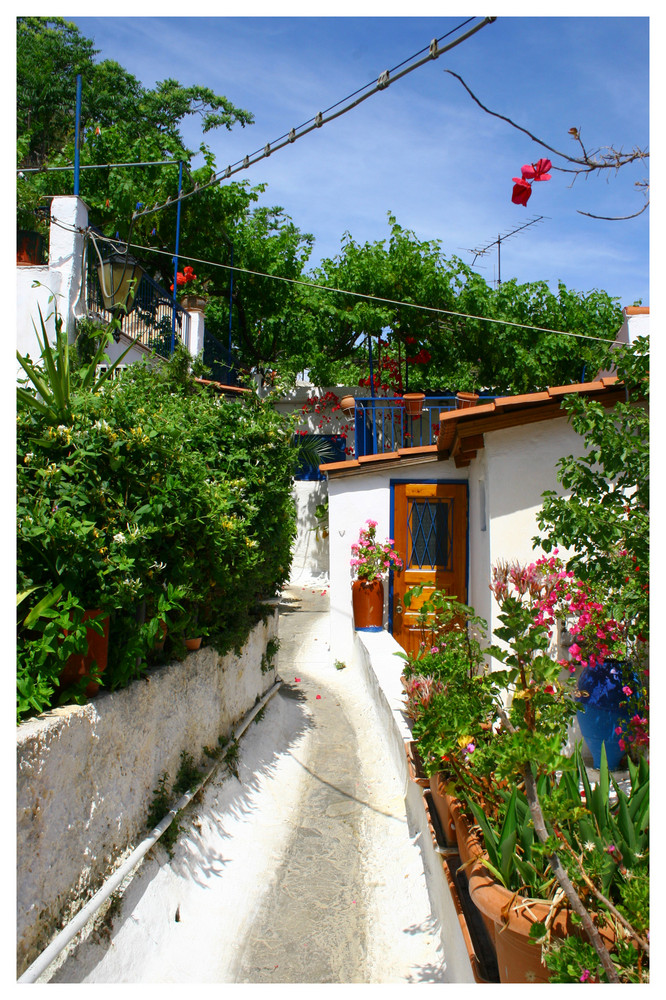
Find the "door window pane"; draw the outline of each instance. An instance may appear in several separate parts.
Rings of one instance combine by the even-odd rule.
[[[452,545],[453,499],[434,499],[425,500],[412,500],[409,505],[408,524],[408,568],[437,568],[451,571],[452,567]]]

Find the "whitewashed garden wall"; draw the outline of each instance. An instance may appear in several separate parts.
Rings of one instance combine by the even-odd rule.
[[[261,670],[268,642],[278,634],[278,611],[256,626],[239,655],[231,653],[221,657],[211,648],[202,648],[182,661],[154,669],[128,688],[115,692],[102,692],[85,706],[65,706],[23,723],[17,729],[17,958],[19,975],[147,834],[146,819],[161,775],[168,774],[167,789],[171,789],[185,751],[197,764],[210,763],[202,747],[216,748],[219,736],[228,737],[233,727],[276,681],[277,657],[268,669]]]

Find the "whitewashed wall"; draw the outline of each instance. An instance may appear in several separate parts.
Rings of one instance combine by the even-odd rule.
[[[125,857],[147,835],[146,818],[161,774],[168,774],[167,788],[171,789],[185,750],[197,764],[210,762],[203,753],[203,746],[216,747],[219,736],[228,736],[234,726],[276,680],[277,658],[268,672],[262,672],[261,665],[269,639],[278,634],[277,610],[264,624],[257,624],[239,655],[231,653],[221,657],[210,647],[189,654],[185,660],[153,670],[128,688],[113,693],[103,692],[85,706],[66,706],[23,723],[17,730],[17,961],[20,975]]]
[[[48,303],[49,295],[55,295],[58,310],[63,319],[64,329],[73,330],[75,316],[83,314],[82,275],[83,235],[78,232],[72,232],[72,228],[83,229],[88,225],[88,209],[80,198],[73,196],[61,196],[53,199],[51,205],[51,221],[49,239],[49,265],[37,266],[17,265],[17,348],[21,354],[29,354],[34,361],[39,357],[39,350],[32,321],[39,327],[39,305],[46,322],[48,315],[53,313],[54,306]],[[55,329],[52,317],[46,324],[49,339],[54,339]],[[36,279],[44,286],[36,289],[31,286]]]
[[[296,506],[297,518],[297,535],[292,550],[292,563],[290,577],[290,582],[305,584],[311,583],[328,584],[329,576],[329,537],[322,534],[318,527],[315,511],[316,507],[327,500],[327,485],[325,481],[298,481],[294,483],[292,492]]]

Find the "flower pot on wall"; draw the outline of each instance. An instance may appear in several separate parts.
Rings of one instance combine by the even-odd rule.
[[[446,792],[446,783],[444,775],[440,772],[430,777],[429,785],[437,814],[439,818],[446,842],[448,846],[455,846],[457,842],[456,835],[456,830],[450,807],[452,797]]]
[[[345,416],[349,418],[353,417],[355,414],[355,409],[356,401],[354,396],[350,395],[346,395],[341,398],[340,402],[340,406]]]
[[[408,393],[403,396],[404,406],[406,415],[412,417],[417,417],[421,415],[425,398],[425,394],[421,393]]]
[[[355,630],[359,631],[380,632],[383,628],[384,590],[382,579],[378,578],[370,582],[361,579],[353,582],[352,587],[352,600]]]
[[[624,683],[622,662],[610,659],[593,667],[586,667],[582,672],[578,682],[579,696],[577,700],[584,710],[578,711],[577,716],[582,735],[591,753],[594,767],[599,769],[601,760],[601,745],[605,745],[607,760],[609,769],[614,770],[618,768],[624,752],[619,744],[619,737],[615,730],[627,717],[626,709],[619,704],[627,699],[622,689]]]
[[[197,637],[195,638],[187,638],[184,640],[186,648],[191,651],[198,650],[201,646],[202,641],[202,637]]]
[[[21,230],[17,230],[17,265],[39,265],[42,261],[41,255],[42,241],[42,236],[36,232]]]
[[[167,624],[163,619],[159,622],[161,638],[157,640],[154,644],[153,649],[157,651],[161,651],[164,649],[167,632]]]
[[[182,295],[179,303],[185,310],[190,311],[195,310],[204,311],[208,303],[208,298],[194,294]]]
[[[108,656],[109,626],[110,620],[106,615],[102,620],[104,630],[101,634],[92,629],[87,629],[86,636],[88,644],[88,652],[84,654],[73,654],[68,658],[59,680],[59,687],[64,688],[71,687],[82,678],[91,673],[95,662],[97,666],[97,672],[101,674],[106,669]],[[90,681],[85,690],[86,697],[92,697],[99,689],[99,683]],[[102,615],[99,609],[84,611],[83,622]]]
[[[465,392],[458,392],[456,395],[456,409],[462,409],[474,407],[477,405],[479,398],[478,394]]]

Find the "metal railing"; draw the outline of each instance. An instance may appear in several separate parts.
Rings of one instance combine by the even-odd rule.
[[[138,338],[140,344],[164,358],[169,358],[172,353],[172,332],[174,307],[176,312],[174,345],[179,339],[188,347],[189,337],[189,314],[178,304],[174,305],[173,300],[168,292],[145,273],[138,286],[135,298],[135,307],[129,315],[122,317],[122,332],[132,339]],[[105,309],[96,268],[92,264],[88,267],[87,284],[87,303],[90,311],[109,323],[113,315]]]
[[[441,412],[456,409],[456,396],[426,396],[420,416],[414,417],[407,415],[402,397],[387,398],[381,397],[356,399],[355,414],[355,457],[393,452],[403,448],[418,447],[436,444],[439,431],[439,416]],[[481,397],[478,403],[485,402],[492,397]]]

